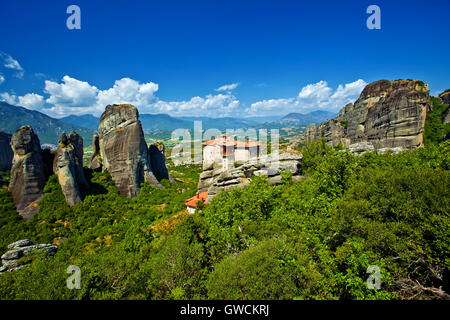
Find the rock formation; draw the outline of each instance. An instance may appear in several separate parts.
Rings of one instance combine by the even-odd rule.
[[[149,157],[151,166],[153,170],[155,176],[159,181],[163,179],[167,179],[173,183],[176,182],[170,175],[166,166],[165,155],[165,145],[161,142],[157,142],[149,146]]]
[[[87,167],[93,170],[101,170],[102,168],[100,153],[99,137],[96,133],[93,137],[93,153],[90,159]]]
[[[450,105],[450,91],[446,91],[442,93],[439,96],[439,97],[443,102],[445,104]]]
[[[64,132],[60,135],[58,147],[55,153],[53,165],[53,171],[57,176],[68,205],[72,206],[76,204],[82,203],[82,199],[80,191],[80,187],[86,187],[88,184],[83,171],[83,139],[76,132],[72,132],[69,137]]]
[[[9,170],[10,170],[12,165],[13,153],[10,145],[11,137],[13,137],[9,134],[4,132],[0,132],[0,171]]]
[[[414,80],[398,80],[394,81],[380,80],[366,86],[355,104],[348,104],[341,110],[338,116],[317,126],[313,125],[308,126],[305,135],[305,139],[308,144],[313,140],[322,137],[326,139],[327,143],[334,146],[340,144],[347,147],[357,143],[366,143],[367,150],[400,147],[405,149],[423,146],[423,136],[426,114],[430,107],[430,102],[428,85],[420,81]],[[358,150],[362,145],[353,146]]]
[[[9,187],[18,213],[25,219],[31,219],[38,210],[38,202],[43,195],[43,189],[47,178],[45,174],[45,171],[39,139],[30,126],[23,126],[12,136],[11,142],[11,146],[14,153],[11,171],[11,177]]]
[[[2,266],[0,266],[0,275],[4,272],[10,272],[18,270],[22,268],[25,262],[22,258],[31,254],[34,252],[46,252],[48,258],[49,257],[54,256],[58,250],[57,246],[49,244],[39,244],[35,245],[31,240],[25,239],[24,240],[20,240],[13,243],[7,246],[9,250],[1,256],[2,262]]]
[[[450,88],[449,90],[444,92],[439,95],[439,97],[443,104],[445,104],[450,105]],[[442,117],[442,122],[445,124],[450,123],[450,108],[447,108],[447,110],[443,112]]]
[[[291,153],[280,153],[278,158],[273,155],[262,156],[257,159],[253,159],[245,163],[238,167],[229,169],[224,171],[221,166],[212,164],[204,169],[200,176],[198,186],[198,192],[208,192],[208,202],[223,190],[229,190],[234,187],[242,187],[250,183],[251,179],[255,176],[267,176],[269,184],[278,184],[282,182],[281,172],[286,171],[291,172],[294,180],[299,180],[301,173],[301,163],[302,155]]]
[[[120,105],[108,105],[99,122],[99,140],[100,154],[103,170],[108,170],[118,188],[121,195],[129,197],[135,197],[139,192],[140,188],[140,184],[146,181],[151,185],[162,187],[153,172],[149,155],[137,109],[133,106],[128,104]]]

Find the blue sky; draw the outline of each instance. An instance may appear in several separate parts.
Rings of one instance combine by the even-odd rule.
[[[142,113],[168,113],[172,115],[233,116],[283,115],[289,112],[305,112],[317,109],[336,111],[349,101],[355,100],[364,86],[374,80],[408,78],[419,79],[429,83],[431,93],[436,94],[450,87],[449,1],[380,1],[348,0],[336,1],[236,0],[172,1],[94,0],[50,1],[0,0],[0,99],[57,117],[72,114],[101,114],[106,104],[128,102],[136,104]],[[77,4],[81,10],[81,30],[70,30],[66,28],[67,6]],[[381,30],[369,30],[366,26],[367,6],[377,4],[381,10]]]

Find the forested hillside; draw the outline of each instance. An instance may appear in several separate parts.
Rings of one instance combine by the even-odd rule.
[[[200,167],[171,167],[172,175],[179,180],[175,186],[164,182],[166,190],[144,185],[138,197],[131,199],[121,197],[108,174],[86,171],[90,184],[83,204],[68,207],[55,176],[48,181],[38,214],[32,220],[24,221],[16,214],[10,195],[5,187],[1,188],[0,252],[5,252],[7,244],[20,239],[28,238],[39,243],[58,243],[59,249],[55,257],[33,256],[34,262],[17,271],[0,275],[0,299],[348,299],[439,298],[448,297],[450,257],[449,175],[450,142],[430,143],[425,147],[396,154],[378,155],[370,152],[358,157],[346,151],[331,148],[320,140],[304,148],[303,169],[304,179],[296,184],[291,181],[289,174],[283,174],[284,183],[279,186],[268,186],[264,178],[255,179],[249,186],[220,194],[200,212],[193,215],[177,215],[185,209],[184,200],[195,194]],[[68,265],[78,265],[81,270],[81,290],[69,290],[66,286]],[[368,265],[377,265],[381,271],[381,290],[369,290],[366,285]]]

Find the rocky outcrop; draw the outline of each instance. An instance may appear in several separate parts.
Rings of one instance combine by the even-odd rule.
[[[229,190],[234,187],[242,187],[250,183],[251,179],[256,176],[267,176],[269,184],[275,185],[282,182],[281,173],[284,171],[292,172],[293,180],[298,180],[301,174],[301,163],[302,155],[291,153],[281,153],[278,157],[271,155],[262,156],[257,159],[253,159],[245,163],[238,167],[229,169],[224,171],[220,165],[212,165],[205,167],[200,176],[198,187],[198,192],[208,192],[208,202],[223,190]]]
[[[440,94],[439,97],[443,104],[445,104],[450,105],[450,90],[449,90]],[[445,124],[450,123],[450,108],[448,108],[442,113],[442,117],[441,119],[444,125]]]
[[[65,132],[60,135],[58,147],[55,153],[53,165],[53,171],[57,176],[67,203],[70,206],[82,203],[82,199],[80,189],[80,187],[87,187],[88,184],[83,171],[83,138],[73,131],[68,137]]]
[[[359,155],[364,154],[362,153],[368,152],[375,151],[375,149],[373,145],[369,142],[357,142],[359,143],[351,144],[349,147],[349,151],[352,153]]]
[[[442,118],[442,122],[445,124],[450,123],[450,108],[449,108],[443,113]]]
[[[93,170],[101,170],[102,168],[100,153],[99,137],[96,133],[93,137],[93,153],[90,159],[87,167]]]
[[[18,213],[25,219],[31,219],[38,210],[38,202],[43,195],[43,189],[47,179],[45,174],[46,170],[44,166],[39,139],[30,126],[23,126],[12,136],[11,142],[11,146],[14,153],[11,171],[11,177],[9,187]]]
[[[166,166],[165,155],[165,145],[161,142],[157,142],[149,146],[149,157],[151,166],[155,176],[159,181],[163,179],[167,179],[173,183],[176,182],[170,175]]]
[[[10,170],[12,165],[13,153],[10,145],[11,137],[13,137],[9,134],[4,132],[0,132],[0,171],[9,170]]]
[[[19,240],[7,246],[9,250],[1,256],[2,264],[0,267],[0,275],[4,272],[10,272],[14,271],[19,270],[26,264],[31,262],[31,260],[27,260],[23,259],[23,258],[32,254],[36,252],[46,252],[47,257],[51,257],[55,255],[59,247],[49,244],[39,244],[35,245],[31,240],[25,239],[23,240]]]
[[[154,174],[152,169],[147,146],[139,117],[138,111],[134,106],[127,104],[120,105],[108,105],[99,122],[99,142],[100,154],[103,170],[108,170],[118,188],[121,195],[129,197],[135,197],[139,192],[140,188],[140,184],[146,181],[151,185],[162,187],[159,183]]]
[[[339,119],[333,118],[335,119],[328,120],[320,124],[316,128],[315,124],[312,124],[307,127],[308,132],[307,133],[307,142],[309,143],[314,140],[320,138],[325,138],[328,143],[333,146],[336,146],[340,144],[344,146],[348,147],[349,141],[346,137],[346,129],[342,123]]]
[[[450,91],[446,91],[442,93],[439,96],[439,97],[443,102],[445,104],[450,105]]]
[[[358,100],[353,104],[346,105],[340,112],[339,116],[325,122],[317,126],[310,126],[305,133],[305,139],[309,144],[312,140],[324,137],[329,145],[336,145],[341,144],[346,147],[358,143],[369,143],[376,149],[401,147],[405,149],[423,146],[423,136],[426,114],[430,107],[430,102],[428,85],[420,81],[414,80],[398,80],[394,81],[380,80],[367,85],[362,92]]]

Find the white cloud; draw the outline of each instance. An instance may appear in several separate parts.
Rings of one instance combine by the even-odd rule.
[[[35,73],[34,75],[36,78],[43,79],[48,77],[45,73],[37,72],[39,73]]]
[[[128,78],[124,78],[115,81],[113,87],[105,90],[100,90],[86,82],[78,80],[66,75],[62,78],[62,83],[58,83],[53,81],[46,80],[44,92],[50,95],[45,101],[50,107],[41,109],[41,111],[46,113],[51,116],[60,117],[72,114],[78,115],[85,114],[93,114],[99,116],[104,112],[106,105],[127,103],[135,105],[139,109],[141,113],[168,113],[179,116],[193,115],[210,116],[224,116],[229,114],[239,105],[239,101],[229,92],[201,97],[197,96],[185,101],[171,101],[169,102],[161,100],[155,95],[159,88],[158,84],[152,82],[144,83]]]
[[[360,79],[353,82],[339,85],[336,89],[331,89],[326,81],[320,81],[316,83],[307,85],[300,90],[297,96],[277,99],[264,100],[255,102],[245,109],[240,105],[240,101],[228,90],[214,94],[209,94],[203,97],[195,96],[189,99],[180,101],[165,101],[158,98],[156,94],[159,88],[158,84],[152,82],[144,83],[128,78],[117,79],[111,88],[101,90],[85,81],[81,81],[67,75],[59,82],[46,80],[44,92],[49,96],[45,99],[40,95],[32,93],[19,97],[7,92],[0,94],[1,99],[12,104],[19,104],[31,109],[37,109],[53,117],[61,117],[71,115],[93,114],[99,116],[104,112],[106,105],[111,104],[129,103],[134,105],[143,113],[165,113],[175,116],[206,116],[215,117],[232,116],[239,112],[245,112],[249,115],[281,115],[293,112],[305,113],[315,110],[324,110],[336,112],[348,103],[357,99],[362,89],[366,86],[366,82]],[[238,83],[217,88],[236,88]]]
[[[303,100],[306,101],[310,100],[313,101],[321,101],[325,100],[329,97],[330,93],[332,90],[328,87],[328,83],[327,82],[323,80],[319,82],[314,84],[308,84],[307,86],[303,87],[299,94],[298,93],[298,98]]]
[[[214,90],[217,91],[229,91],[233,90],[238,87],[239,84],[238,83],[234,83],[232,84],[224,85]]]
[[[129,78],[124,78],[115,81],[114,87],[107,90],[100,91],[98,94],[98,98],[97,105],[102,108],[109,104],[116,104],[129,103],[138,106],[144,107],[156,100],[154,93],[159,89],[158,85],[152,82],[141,84],[137,81]]]
[[[45,87],[44,91],[50,95],[46,102],[55,106],[68,107],[86,107],[95,103],[96,101],[98,90],[95,86],[91,86],[88,82],[84,82],[70,77],[66,75],[62,78],[63,83],[58,83],[48,80],[45,81]]]
[[[9,104],[14,105],[17,103],[17,99],[16,95],[12,94],[10,94],[7,92],[2,92],[4,93],[0,93],[0,101],[3,101]]]
[[[33,93],[28,93],[23,96],[19,96],[18,99],[18,105],[24,107],[28,109],[33,109],[33,110],[41,108],[44,104],[44,97],[40,95]]]
[[[3,64],[5,68],[11,69],[17,71],[15,75],[18,78],[22,78],[24,74],[24,70],[18,61],[10,56],[10,55],[3,52],[0,52],[0,55],[3,59]]]
[[[220,94],[214,95],[210,94],[205,97],[201,97],[197,96],[185,101],[167,102],[160,100],[153,104],[146,107],[143,110],[149,113],[168,113],[174,116],[203,116],[218,117],[230,115],[239,105],[239,101],[230,92],[225,94]]]
[[[5,80],[4,76],[0,73],[0,84],[2,84]]]
[[[342,85],[342,84],[333,92],[326,81],[321,81],[314,84],[309,84],[301,89],[297,97],[293,98],[288,98],[264,100],[253,103],[247,111],[255,115],[275,115],[286,114],[292,112],[304,113],[316,110],[324,110],[332,112],[337,112],[348,103],[357,99],[360,93],[367,84],[364,80],[358,79],[356,81]]]
[[[4,101],[8,103],[9,104],[24,107],[28,109],[32,109],[32,110],[41,108],[44,104],[44,97],[38,94],[32,93],[25,94],[24,96],[17,96],[13,94],[11,94],[7,92],[2,92],[4,93],[0,93],[0,101]]]

